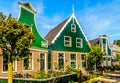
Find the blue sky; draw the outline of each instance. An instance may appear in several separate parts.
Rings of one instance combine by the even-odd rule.
[[[11,13],[13,17],[17,18],[19,13],[19,10],[18,1],[24,2],[26,1],[30,1],[33,6],[36,10],[37,12],[36,16],[36,20],[37,26],[41,35],[44,37],[47,33],[50,30],[65,19],[72,14],[72,5],[74,5],[75,13],[75,15],[80,22],[80,24],[88,39],[89,40],[99,37],[99,35],[103,34],[107,34],[109,37],[109,42],[111,42],[111,43],[115,40],[120,39],[120,4],[120,0],[0,0],[0,11],[4,13],[3,14],[8,16]]]

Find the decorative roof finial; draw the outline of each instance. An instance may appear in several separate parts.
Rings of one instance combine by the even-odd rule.
[[[72,5],[72,14],[74,14],[74,5]]]

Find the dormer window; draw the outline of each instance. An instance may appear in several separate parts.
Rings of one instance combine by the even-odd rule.
[[[75,24],[71,24],[71,32],[76,32],[76,25]]]

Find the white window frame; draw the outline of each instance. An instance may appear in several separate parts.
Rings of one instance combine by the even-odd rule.
[[[64,42],[64,46],[69,47],[73,46],[72,45],[72,38],[69,36],[64,36]],[[69,45],[65,45],[66,40],[65,39],[67,37],[71,38],[69,39],[71,40],[66,42],[69,42]]]
[[[81,67],[84,68],[86,67],[87,69],[87,64],[86,57],[87,59],[87,54],[83,53],[81,55],[80,53],[81,61]],[[84,61],[86,66],[84,67],[82,67],[82,61],[83,63]],[[82,60],[82,55],[85,55],[84,60]]]
[[[29,70],[25,70],[24,67],[24,58],[23,61],[22,60],[23,64],[22,67],[23,71],[33,71],[34,65],[34,53],[33,52],[29,52],[32,54],[32,68]]]
[[[46,64],[47,59],[46,61],[46,52],[40,52],[39,55],[39,71],[40,69],[40,58],[41,54],[40,56],[41,53],[45,54],[45,66],[44,64],[45,68],[44,70],[46,70],[47,66],[46,68],[47,65]]]
[[[76,25],[74,24],[71,24],[71,32],[74,32],[75,34],[76,30]],[[74,25],[74,29],[72,26]]]
[[[58,58],[59,54],[59,53],[63,53],[64,61],[64,71],[65,69],[65,53],[63,52],[57,52],[57,63],[58,65],[58,61],[59,57]]]
[[[76,37],[76,47],[78,48],[82,48],[83,46],[82,42],[82,38],[77,38]],[[82,46],[77,46],[78,42],[79,44]],[[80,39],[81,42],[79,42],[77,40]]]
[[[2,57],[2,73],[8,73],[8,71],[3,71],[3,55]],[[15,70],[12,72],[17,72],[17,60],[15,60]]]
[[[48,47],[48,42],[42,41],[41,42],[42,47]]]
[[[76,67],[75,67],[77,70],[77,59],[78,61],[77,57],[77,53],[73,52],[71,52],[69,53],[70,63],[70,68],[71,66],[71,61],[72,63],[71,58],[71,54],[75,54],[76,58],[76,62],[74,63],[76,63]]]

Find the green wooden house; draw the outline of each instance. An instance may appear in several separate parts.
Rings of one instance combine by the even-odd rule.
[[[59,70],[65,70],[66,68],[66,66],[68,66],[78,69],[82,69],[86,67],[86,56],[90,49],[89,47],[89,43],[84,32],[83,31],[80,25],[80,24],[75,16],[74,11],[73,9],[72,15],[67,18],[62,22],[55,27],[51,30],[49,31],[45,37],[45,38],[48,42],[49,46],[48,65],[49,69],[56,70],[56,69]]]
[[[48,49],[48,44],[47,40],[44,39],[40,34],[36,25],[36,19],[35,17],[37,12],[36,11],[33,7],[30,2],[27,2],[23,3],[19,2],[20,11],[19,12],[18,22],[20,22],[26,25],[27,26],[33,25],[32,26],[31,32],[32,31],[34,36],[34,40],[31,41],[33,41],[32,46],[30,49],[31,53],[32,58],[30,62],[30,59],[29,61],[25,60],[23,62],[24,65],[22,66],[28,66],[29,66],[29,62],[32,66],[32,67],[30,70],[29,67],[26,68],[22,67],[21,71],[22,70],[26,70],[24,71],[31,70],[31,72],[29,73],[34,72],[41,70],[47,70],[47,65],[48,61],[47,63],[48,59],[47,61],[48,50],[47,47]]]
[[[34,40],[32,40],[32,44],[31,48],[28,49],[30,49],[30,53],[29,57],[26,58],[22,60],[19,60],[13,61],[13,71],[14,75],[17,74],[22,75],[24,77],[30,74],[35,74],[33,73],[43,70],[47,71],[46,70],[48,69],[47,65],[48,67],[47,62],[48,64],[47,60],[48,61],[47,57],[48,59],[48,44],[47,40],[44,39],[39,33],[38,29],[36,25],[35,18],[36,20],[35,15],[36,17],[36,11],[33,7],[30,2],[26,2],[22,3],[23,2],[18,2],[19,6],[19,11],[18,22],[25,24],[27,26],[31,26],[32,24],[31,32],[32,32],[34,36]],[[0,57],[0,60],[2,64],[0,65],[1,69],[0,70],[1,70],[0,75],[2,77],[7,77],[8,75],[7,69],[8,71],[7,63],[8,62],[3,59],[5,57]]]

